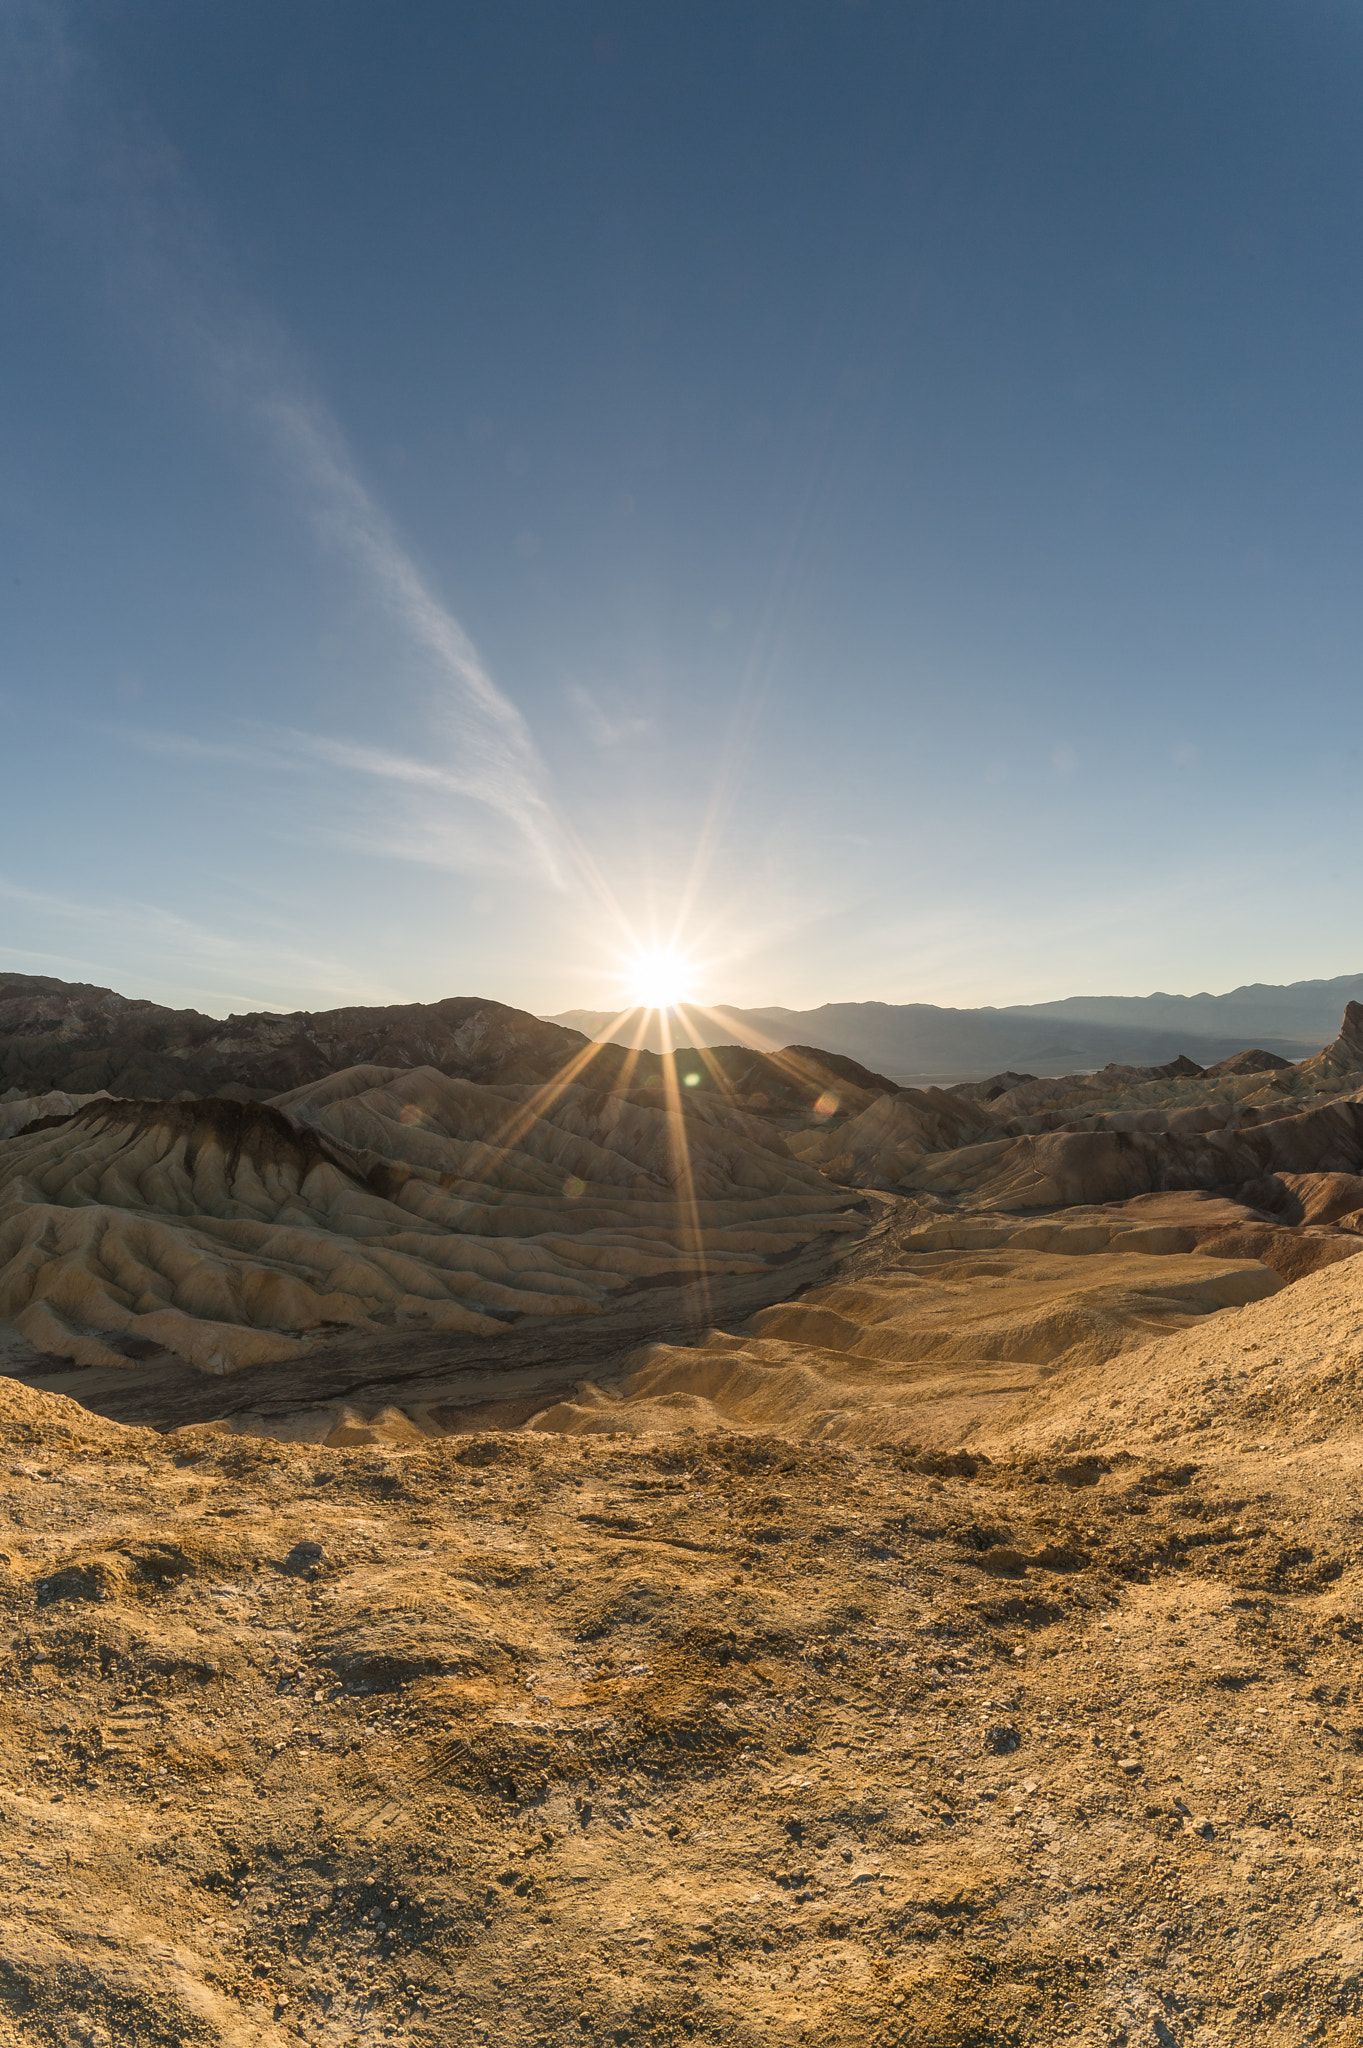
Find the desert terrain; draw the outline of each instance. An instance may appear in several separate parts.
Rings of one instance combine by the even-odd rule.
[[[911,1089],[818,1047],[629,1053],[480,1001],[206,1030],[102,992],[8,977],[0,994],[0,1225],[6,1714],[0,1751],[0,2033],[16,2042],[126,2044],[706,2042],[891,2044],[1355,2042],[1363,2038],[1363,1886],[1356,1806],[1362,1783],[1363,1007],[1302,1061],[1251,1046],[1222,1060]]]

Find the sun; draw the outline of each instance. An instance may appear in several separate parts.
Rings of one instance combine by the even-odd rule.
[[[670,1009],[688,1000],[688,966],[684,959],[673,951],[659,949],[640,954],[632,964],[628,978],[628,998],[636,1007],[660,1010]]]

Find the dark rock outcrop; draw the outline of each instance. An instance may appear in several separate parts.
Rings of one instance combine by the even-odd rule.
[[[433,1068],[449,1078],[491,1085],[541,1084],[566,1076],[598,1090],[666,1088],[670,1068],[683,1087],[761,1112],[804,1115],[821,1097],[836,1096],[843,1111],[895,1093],[897,1084],[848,1058],[801,1045],[770,1054],[739,1045],[661,1055],[590,1042],[582,1034],[489,999],[459,996],[428,1004],[356,1006],[324,1012],[250,1013],[217,1020],[193,1010],[175,1010],[93,986],[15,974],[0,974],[0,1095],[37,1096],[58,1089],[77,1095],[104,1091],[119,1098],[165,1101],[223,1097],[258,1102],[354,1067]]]
[[[1033,1074],[1004,1071],[981,1081],[954,1084],[944,1092],[978,1103],[991,1103],[1012,1090],[1035,1081],[1039,1078]]]
[[[465,997],[424,1004],[345,1008],[317,1013],[249,1013],[218,1020],[193,1010],[175,1010],[98,987],[14,974],[0,975],[0,1093],[39,1094],[54,1088],[143,1099],[199,1098],[230,1093],[241,1099],[263,1099],[348,1067],[365,1064],[407,1068],[433,1066],[450,1077],[489,1084],[548,1081],[589,1044],[581,1035],[488,999]],[[617,1071],[624,1054],[607,1047],[601,1070]]]
[[[1271,1072],[1288,1069],[1292,1063],[1278,1055],[1259,1048],[1251,1048],[1230,1056],[1205,1069],[1205,1078],[1215,1078]]]

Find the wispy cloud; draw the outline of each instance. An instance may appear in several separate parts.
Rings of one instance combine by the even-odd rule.
[[[303,988],[315,998],[337,1001],[391,1002],[405,1000],[405,993],[371,979],[360,980],[344,962],[300,950],[293,934],[285,931],[272,941],[256,918],[248,937],[238,938],[220,928],[207,928],[161,905],[119,895],[90,901],[32,888],[0,876],[0,900],[31,914],[49,938],[54,924],[83,934],[80,956],[61,956],[13,945],[2,950],[14,959],[78,962],[88,972],[88,963],[106,957],[115,976],[131,950],[148,960],[164,962],[176,981],[184,982],[186,972],[212,980],[197,990],[198,1000],[247,1007],[281,1008],[277,991]]]
[[[621,714],[613,717],[605,711],[595,696],[581,684],[572,683],[565,686],[564,694],[576,711],[593,743],[602,750],[616,747],[648,730],[652,722],[639,715]]]
[[[166,139],[113,95],[71,29],[69,12],[52,0],[10,0],[0,21],[0,124],[6,132],[2,163],[11,192],[86,244],[129,323],[213,401],[253,427],[269,455],[289,476],[322,542],[350,560],[428,678],[422,706],[431,737],[430,774],[402,771],[382,750],[320,736],[293,735],[294,745],[389,787],[418,786],[452,804],[474,803],[491,812],[519,843],[521,862],[556,884],[563,878],[563,846],[548,794],[548,776],[520,710],[498,686],[473,642],[424,574],[363,478],[343,433],[279,325],[240,286]],[[393,851],[401,847],[402,819],[395,814],[387,827]],[[479,833],[470,827],[448,836],[476,848]],[[416,841],[431,838],[432,819],[418,819]]]
[[[465,799],[481,797],[480,786],[467,769],[415,758],[380,746],[295,729],[246,724],[243,739],[205,738],[193,734],[104,723],[97,729],[120,743],[156,757],[252,769],[258,790],[270,773],[288,780],[287,825],[277,807],[269,830],[280,839],[296,838],[464,873],[522,873],[525,866],[525,838],[503,812],[472,814]],[[316,784],[317,806],[310,814],[299,804],[300,787],[307,778]],[[575,866],[582,867],[576,851],[570,848]]]

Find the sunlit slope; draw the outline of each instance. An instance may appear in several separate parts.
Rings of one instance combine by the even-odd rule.
[[[40,1349],[87,1363],[118,1363],[129,1341],[159,1345],[212,1372],[300,1356],[311,1338],[339,1327],[503,1333],[517,1318],[596,1313],[635,1282],[757,1271],[819,1234],[860,1228],[846,1213],[857,1199],[788,1155],[779,1137],[752,1119],[712,1101],[670,1109],[569,1087],[482,1087],[426,1069],[369,1069],[339,1074],[283,1098],[279,1108],[214,1100],[191,1103],[100,1102],[9,1139],[0,1151],[0,1310]]]
[[[912,1441],[954,1446],[972,1441],[999,1413],[1063,1373],[1104,1365],[1149,1342],[1199,1325],[1215,1312],[1266,1299],[1283,1283],[1262,1263],[1185,1254],[994,1252],[941,1251],[918,1254],[880,1280],[839,1282],[757,1313],[743,1333],[714,1332],[701,1346],[655,1345],[640,1354],[634,1371],[615,1390],[586,1385],[536,1418],[532,1428],[570,1433],[765,1430],[796,1438],[867,1445]]]

